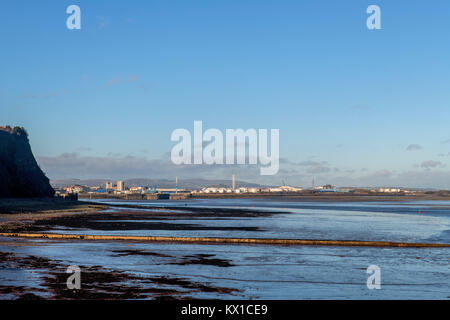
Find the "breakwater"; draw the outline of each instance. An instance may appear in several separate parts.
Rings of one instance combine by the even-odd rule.
[[[365,241],[343,240],[320,240],[298,239],[281,239],[247,238],[226,238],[204,237],[172,237],[150,236],[129,236],[107,235],[87,235],[67,234],[33,233],[0,233],[0,236],[8,237],[31,238],[57,239],[76,240],[91,240],[124,241],[138,241],[161,242],[193,243],[210,244],[253,244],[276,245],[292,245],[315,246],[329,246],[362,247],[387,247],[410,248],[450,248],[450,244],[442,243],[422,243],[400,242],[378,241]]]

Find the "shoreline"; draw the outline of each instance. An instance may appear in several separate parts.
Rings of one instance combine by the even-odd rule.
[[[228,231],[240,231],[261,232],[260,227],[238,226],[201,226],[194,223],[190,224],[177,223],[176,220],[195,219],[207,217],[219,219],[236,217],[245,218],[252,218],[273,216],[287,213],[283,211],[267,211],[263,209],[210,207],[175,206],[166,205],[151,207],[135,204],[97,204],[89,202],[58,200],[60,207],[57,211],[35,207],[35,212],[21,213],[12,213],[0,216],[0,237],[19,238],[33,238],[71,240],[93,240],[179,243],[216,244],[252,244],[275,245],[328,246],[394,247],[450,247],[450,243],[425,243],[382,241],[376,240],[370,241],[355,239],[351,240],[343,239],[288,239],[278,238],[268,239],[264,238],[232,237],[226,237],[176,236],[172,235],[164,236],[135,236],[129,235],[71,234],[51,233],[61,227],[67,228],[99,230],[103,231],[150,230],[199,231],[203,230]],[[132,221],[124,224],[113,220],[126,219]],[[45,205],[51,205],[54,201],[44,200]],[[144,224],[136,222],[143,219],[147,220]],[[169,223],[163,219],[174,220]]]
[[[259,195],[217,195],[196,195],[191,198],[194,199],[246,199],[250,198],[283,201],[303,201],[312,202],[316,201],[325,202],[380,202],[391,201],[395,202],[400,201],[418,201],[435,200],[450,201],[450,196],[446,195],[442,196],[434,194],[418,194],[414,195],[398,194],[391,195],[379,194],[370,195],[366,194],[351,194],[353,195],[345,194],[328,193],[306,194],[291,194],[276,195],[269,195],[265,194]]]
[[[366,194],[337,194],[333,193],[313,194],[291,194],[287,193],[285,194],[192,194],[192,196],[186,199],[170,199],[154,200],[155,201],[186,201],[198,199],[246,199],[265,200],[309,202],[313,202],[317,201],[324,202],[389,202],[412,201],[427,201],[431,200],[436,201],[450,201],[450,195],[428,194],[416,194],[412,195],[400,194],[389,195],[383,194],[376,194],[372,195]],[[95,196],[84,194],[79,194],[79,200],[128,200],[122,195],[109,195]],[[145,200],[138,200],[128,199],[132,201],[147,201]]]
[[[278,263],[279,259],[300,254],[298,259],[288,260],[286,265],[293,264],[300,268],[310,267],[315,268],[318,259],[328,258],[331,264],[324,263],[324,267],[334,271],[336,261],[342,266],[352,265],[360,255],[373,259],[373,254],[387,264],[392,257],[402,256],[420,270],[422,261],[429,261],[429,257],[438,257],[435,264],[438,268],[450,245],[447,240],[429,243],[427,239],[414,241],[413,239],[349,237],[345,234],[335,239],[326,235],[321,239],[320,233],[307,237],[300,234],[293,238],[281,233],[277,238],[257,237],[266,229],[258,224],[241,225],[199,224],[196,220],[208,219],[219,220],[242,218],[250,220],[269,217],[277,219],[277,215],[287,213],[279,210],[274,211],[259,207],[255,208],[183,206],[185,201],[162,201],[160,206],[155,200],[152,207],[147,206],[145,201],[129,204],[106,204],[80,201],[29,199],[9,202],[10,213],[0,215],[0,259],[2,268],[9,268],[21,278],[23,269],[39,270],[40,277],[35,281],[38,285],[30,285],[24,280],[0,285],[0,298],[10,297],[22,299],[179,299],[209,295],[214,298],[229,297],[234,298],[249,295],[244,284],[209,278],[207,272],[227,272],[227,268],[238,271],[238,279],[245,279],[245,267],[255,262],[260,273],[277,268],[275,282],[280,288],[285,287],[284,272],[269,262]],[[83,272],[83,290],[70,290],[66,288],[67,266],[76,264]],[[320,273],[309,274],[307,280],[293,277],[293,281],[311,281],[311,289],[318,285],[313,281],[330,272],[326,269]],[[143,274],[136,275],[134,267],[135,262],[156,266],[150,271],[144,268]],[[29,212],[22,212],[28,205],[41,203]],[[272,291],[260,284],[262,294],[270,295]],[[205,269],[206,278],[198,278],[197,271]],[[154,234],[151,230],[164,230],[168,236]],[[167,274],[165,267],[174,268],[175,272]],[[218,236],[202,233],[219,231]],[[141,235],[132,233],[126,230],[145,232]],[[5,208],[5,202],[0,201],[0,208]],[[232,234],[235,230],[246,234]],[[87,261],[84,257],[93,254]],[[123,234],[114,235],[115,230]],[[230,256],[227,252],[238,252]],[[109,262],[104,264],[103,256]]]
[[[0,218],[6,215],[19,214],[25,214],[30,213],[43,214],[63,212],[78,212],[87,210],[90,211],[93,209],[100,209],[107,206],[96,203],[91,203],[86,201],[68,200],[57,198],[0,198]]]
[[[56,227],[83,228],[107,231],[118,227],[122,230],[183,230],[252,231],[256,232],[261,231],[259,227],[242,227],[238,226],[216,227],[202,227],[180,223],[169,223],[162,221],[152,223],[151,226],[133,223],[129,226],[122,225],[118,226],[108,220],[115,218],[156,220],[161,219],[195,219],[207,217],[220,219],[234,217],[264,217],[287,213],[283,211],[267,210],[260,208],[216,207],[212,206],[204,207],[188,206],[184,199],[185,206],[178,206],[165,203],[150,207],[137,204],[104,204],[92,202],[67,200],[56,198],[54,199],[0,199],[0,233],[4,235],[22,234],[26,237],[33,237],[39,234],[45,234]],[[265,239],[228,238],[188,237],[185,238],[173,236],[161,237],[133,237],[125,235],[120,237],[95,235],[89,236],[81,236],[81,239],[104,240],[125,240],[206,243],[234,243],[289,244],[342,246],[349,245],[349,240],[341,240]],[[355,243],[360,242],[364,246],[410,246],[410,243],[400,244],[381,244],[376,245],[355,239]],[[79,235],[69,235],[68,239],[80,239]],[[59,235],[60,239],[64,238],[63,235]],[[278,200],[276,197],[270,200]]]
[[[185,200],[167,200],[174,203],[173,207],[165,201],[159,205],[149,207],[138,204],[105,204],[84,200],[68,200],[57,198],[47,198],[43,199],[0,199],[0,232],[18,232],[39,231],[35,227],[43,222],[51,223],[59,219],[69,219],[75,215],[83,222],[90,216],[99,214],[100,218],[105,217],[102,211],[111,210],[106,215],[108,216],[112,214],[127,215],[127,209],[143,209],[149,216],[168,215],[172,216],[176,212],[178,217],[183,218],[187,214],[191,217],[207,216],[211,217],[234,216],[245,216],[252,217],[278,214],[283,212],[236,208],[231,207],[227,208],[217,207],[193,207],[188,205],[189,202],[199,198],[192,198]],[[349,196],[327,195],[254,197],[211,197],[205,199],[240,199],[269,200],[284,202],[333,202],[340,203],[363,202],[390,202],[394,204],[400,201],[416,201],[433,200],[427,197],[413,197],[383,196],[385,197],[354,195]],[[178,206],[174,204],[182,202],[187,206]],[[146,200],[132,201],[146,203]],[[149,209],[154,210],[154,212],[147,211]],[[152,202],[157,204],[159,200]]]
[[[35,221],[43,220],[66,216],[79,215],[86,215],[99,212],[110,207],[107,205],[77,201],[73,201],[55,198],[20,199],[0,199],[0,231],[5,231],[21,229],[25,229],[33,225]]]

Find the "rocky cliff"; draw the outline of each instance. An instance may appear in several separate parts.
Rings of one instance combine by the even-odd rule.
[[[39,167],[32,153],[27,134],[23,128],[0,127],[0,198],[20,198],[43,197],[52,197],[55,192],[49,183],[49,179],[45,175]]]

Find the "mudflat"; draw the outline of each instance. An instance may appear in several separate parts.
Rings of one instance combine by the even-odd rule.
[[[67,211],[86,211],[97,210],[105,207],[106,206],[78,201],[74,201],[57,198],[32,198],[28,199],[16,198],[7,198],[5,199],[0,199],[0,214],[34,213],[51,213]]]
[[[81,203],[91,207],[90,211],[69,210],[8,214],[0,215],[0,219],[10,219],[5,225],[6,230],[37,236],[42,233],[44,237],[29,238],[13,236],[0,237],[0,299],[114,299],[257,298],[264,299],[289,298],[294,299],[309,298],[444,299],[448,298],[448,247],[435,247],[438,243],[450,244],[449,222],[450,206],[444,202],[413,203],[409,202],[369,203],[311,203],[238,199],[211,199],[179,201],[108,201],[96,203]],[[132,237],[216,237],[236,239],[258,239],[257,243],[214,243],[132,240]],[[367,266],[372,264],[382,266],[387,286],[376,292],[367,289]],[[82,290],[69,290],[66,286],[67,266],[77,265],[82,271]],[[262,245],[263,239],[305,239],[310,242],[320,239],[322,245]],[[357,241],[375,242],[390,241],[411,243],[410,247],[379,247],[349,246]],[[332,245],[344,239],[353,241],[342,246]],[[121,240],[107,240],[123,236],[129,237]],[[419,249],[420,243],[426,243],[429,247]],[[57,235],[79,237],[67,239]]]
[[[31,199],[0,199],[0,230],[9,230],[12,228],[19,228],[33,223],[38,220],[45,219],[49,219],[66,215],[80,214],[81,213],[87,214],[101,210],[106,209],[106,205],[97,204],[77,201],[72,201],[56,198],[33,198]]]

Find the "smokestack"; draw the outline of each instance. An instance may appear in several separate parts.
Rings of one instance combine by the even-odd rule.
[[[235,190],[235,174],[233,174],[232,177],[232,189]]]

